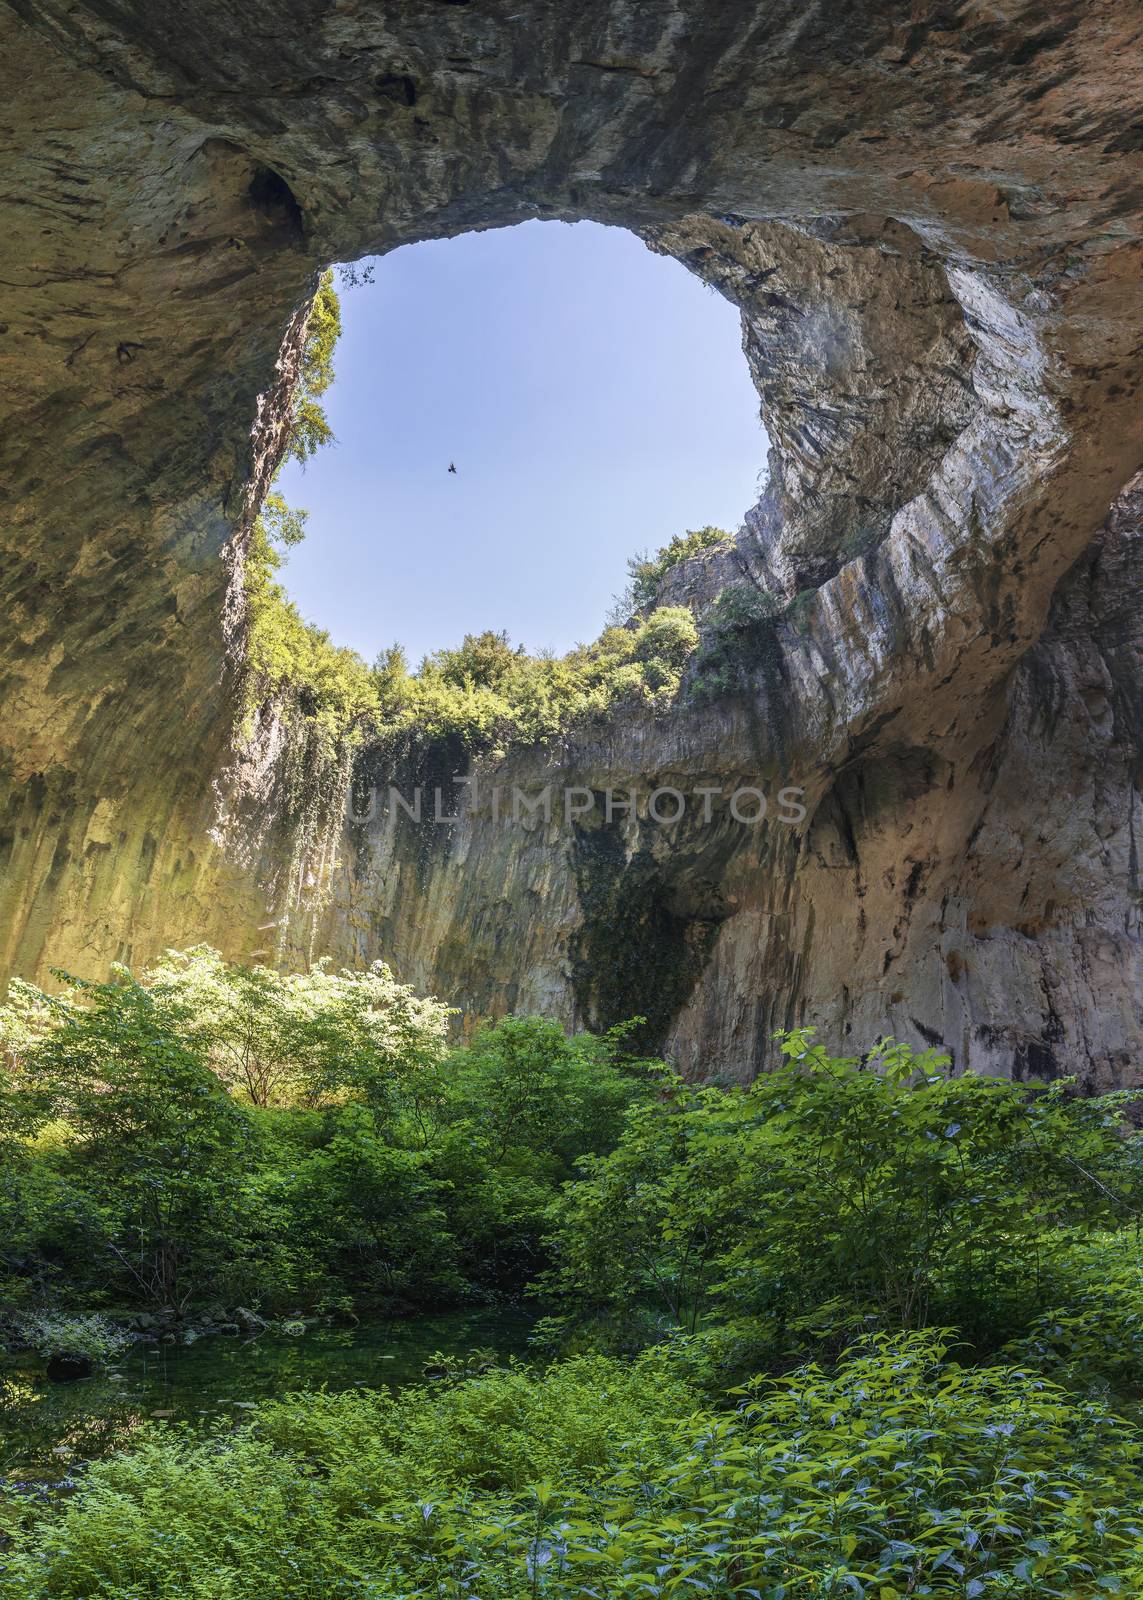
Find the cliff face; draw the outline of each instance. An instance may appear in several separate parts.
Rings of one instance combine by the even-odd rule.
[[[216,0],[110,5],[21,0],[2,14],[7,228],[0,240],[3,313],[0,964],[32,976],[57,963],[85,972],[204,936],[236,956],[273,950],[289,900],[288,951],[391,959],[405,977],[479,1013],[529,1007],[603,1024],[638,1010],[690,1071],[753,1072],[774,1026],[807,1019],[837,1045],[885,1032],[947,1046],[961,1066],[1128,1082],[1143,1058],[1143,999],[1137,847],[1143,674],[1139,385],[1143,106],[1138,17],[1130,3],[927,7],[909,22],[888,5],[552,4],[256,0],[239,26]],[[551,753],[521,752],[479,778],[474,812],[448,827],[381,815],[347,825],[334,862],[327,826],[296,815],[289,737],[271,713],[238,748],[228,647],[243,625],[232,582],[249,517],[274,461],[306,295],[323,263],[529,216],[588,217],[632,227],[741,306],[745,347],[772,442],[768,488],[715,574],[765,591],[773,617],[750,630],[734,693],[661,718],[630,710]],[[736,821],[727,797],[738,786],[805,789],[802,825]],[[642,791],[641,814],[559,816],[564,787]],[[554,821],[493,817],[492,788],[537,790],[558,787]],[[658,786],[721,791],[673,824],[648,817],[645,796]],[[358,804],[392,778],[373,757],[358,774]]]

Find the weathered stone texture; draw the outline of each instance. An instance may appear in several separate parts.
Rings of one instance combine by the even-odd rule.
[[[409,241],[533,217],[592,218],[633,227],[736,302],[772,445],[768,488],[748,517],[727,570],[791,605],[760,638],[745,694],[659,719],[631,711],[559,751],[559,782],[804,783],[809,814],[804,830],[734,824],[505,829],[483,814],[432,834],[375,823],[347,831],[329,904],[315,903],[304,938],[337,955],[390,955],[404,975],[484,1013],[525,1006],[598,1023],[641,1008],[690,1070],[749,1074],[775,1025],[812,1019],[835,1044],[885,1031],[946,1044],[960,1066],[1128,1082],[1143,1044],[1139,882],[1140,568],[1143,66],[1138,9],[1128,0],[924,7],[679,0],[514,7],[501,0],[256,0],[239,12],[218,0],[17,0],[0,12],[4,188],[2,394],[0,965],[35,976],[57,962],[88,972],[202,936],[241,956],[273,945],[292,818],[281,813],[282,731],[267,717],[248,750],[235,750],[227,647],[242,614],[228,594],[249,513],[271,465],[299,314],[319,267]],[[533,782],[551,758],[522,752],[500,774]]]

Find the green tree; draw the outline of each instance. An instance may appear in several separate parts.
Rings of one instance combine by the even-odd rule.
[[[612,616],[615,621],[622,622],[636,613],[647,610],[655,604],[662,582],[673,569],[686,562],[704,556],[709,552],[732,548],[734,541],[731,534],[714,526],[709,525],[674,535],[669,542],[652,555],[645,552],[632,557],[627,562],[628,585],[622,596],[618,597],[613,607]]]
[[[332,269],[327,269],[320,277],[308,320],[297,385],[292,398],[287,450],[287,457],[304,463],[318,450],[333,442],[333,435],[321,400],[334,381],[333,357],[341,331],[340,302],[335,288]]]
[[[430,670],[437,672],[444,681],[458,688],[483,687],[495,690],[503,687],[519,663],[524,649],[514,649],[510,644],[506,633],[487,630],[478,635],[466,635],[460,647],[454,650],[439,650],[429,658]]]
[[[1005,1080],[944,1076],[942,1058],[887,1042],[867,1061],[832,1058],[803,1030],[784,1036],[782,1064],[746,1090],[694,1090],[677,1083],[663,1101],[634,1113],[614,1151],[584,1164],[582,1182],[568,1186],[553,1211],[554,1289],[575,1303],[626,1313],[652,1302],[682,1327],[747,1316],[778,1353],[823,1339],[843,1342],[864,1326],[912,1328],[949,1322],[982,1348],[996,1347],[1052,1301],[1061,1247],[1070,1231],[1095,1228],[1134,1215],[1140,1199],[1138,1169],[1122,1124],[1125,1095],[1086,1100],[1061,1083],[1029,1089]]]
[[[384,962],[373,963],[368,969],[332,971],[324,961],[305,973],[284,973],[266,966],[229,963],[207,945],[169,952],[145,971],[140,982],[176,1014],[186,1037],[200,1046],[221,1080],[260,1107],[301,1101],[312,1106],[351,1097],[381,1109],[410,1089],[415,1076],[439,1064],[444,1052],[450,1011],[438,1001],[417,997],[410,987],[398,983]]]
[[[611,1148],[620,1133],[626,1109],[645,1091],[645,1065],[623,1062],[624,1027],[601,1036],[584,1033],[568,1037],[558,1022],[540,1017],[514,1016],[480,1028],[469,1045],[451,1053],[441,1116],[447,1122],[459,1122],[494,1162],[504,1161],[511,1151],[530,1156],[549,1167],[553,1180],[569,1179],[580,1156]]]
[[[569,1038],[555,1021],[533,1017],[510,1017],[481,1029],[467,1047],[453,1052],[441,1077],[432,1135],[434,1169],[448,1185],[447,1205],[459,1246],[462,1269],[471,1281],[508,1291],[517,1291],[547,1263],[543,1243],[546,1211],[561,1183],[572,1177],[579,1157],[611,1148],[619,1134],[627,1108],[648,1092],[647,1065],[623,1060],[624,1029],[602,1037],[583,1033]]]
[[[345,1297],[392,1310],[408,1305],[437,1306],[463,1298],[467,1286],[457,1270],[457,1245],[446,1210],[447,1186],[435,1171],[431,1152],[406,1148],[379,1134],[375,1118],[359,1103],[332,1108],[325,1116],[315,1147],[281,1170],[275,1187],[267,1189],[277,1227],[287,1244],[292,1267],[289,1286],[293,1294],[310,1303]]]
[[[148,1302],[181,1305],[201,1291],[232,1257],[242,1215],[243,1168],[250,1132],[248,1121],[211,1072],[205,1050],[182,1031],[178,1014],[124,973],[110,984],[71,983],[73,998],[50,1002],[58,1021],[27,1054],[26,1071],[34,1090],[45,1097],[54,1117],[67,1119],[75,1141],[72,1182],[102,1208],[107,1217],[105,1277],[125,1276]]]

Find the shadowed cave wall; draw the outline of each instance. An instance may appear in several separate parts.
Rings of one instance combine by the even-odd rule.
[[[214,0],[118,5],[25,0],[1,10],[5,180],[0,689],[0,964],[33,977],[57,963],[88,974],[203,936],[237,957],[285,945],[290,957],[376,958],[476,1015],[523,1007],[601,1025],[637,1009],[689,1072],[749,1075],[762,1064],[773,1027],[806,1020],[837,1046],[884,1032],[948,1048],[957,1067],[1135,1082],[1143,1024],[1138,865],[1141,678],[1140,156],[1143,103],[1138,11],[1124,0],[1040,7],[646,3],[535,4],[263,0],[236,16]],[[516,751],[482,783],[806,787],[805,826],[747,828],[718,806],[710,823],[502,827],[482,805],[450,829],[300,819],[291,803],[291,734],[269,706],[249,740],[234,737],[243,539],[274,465],[314,274],[327,262],[533,216],[618,222],[675,256],[742,309],[745,348],[772,443],[767,487],[731,554],[671,580],[696,605],[736,581],[773,595],[777,614],[755,632],[736,692],[664,718],[631,709],[547,752]]]

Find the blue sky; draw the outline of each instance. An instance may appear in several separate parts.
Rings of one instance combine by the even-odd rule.
[[[375,263],[373,283],[342,291],[343,330],[326,407],[338,442],[302,468],[291,464],[278,483],[289,502],[309,510],[307,539],[290,554],[283,581],[305,616],[371,660],[383,646],[400,640],[415,665],[424,653],[486,628],[506,629],[514,643],[562,650],[598,634],[614,595],[624,587],[627,557],[705,522],[736,529],[756,490],[766,448],[733,307],[673,260],[653,255],[630,233],[598,224],[534,223],[404,247]]]

